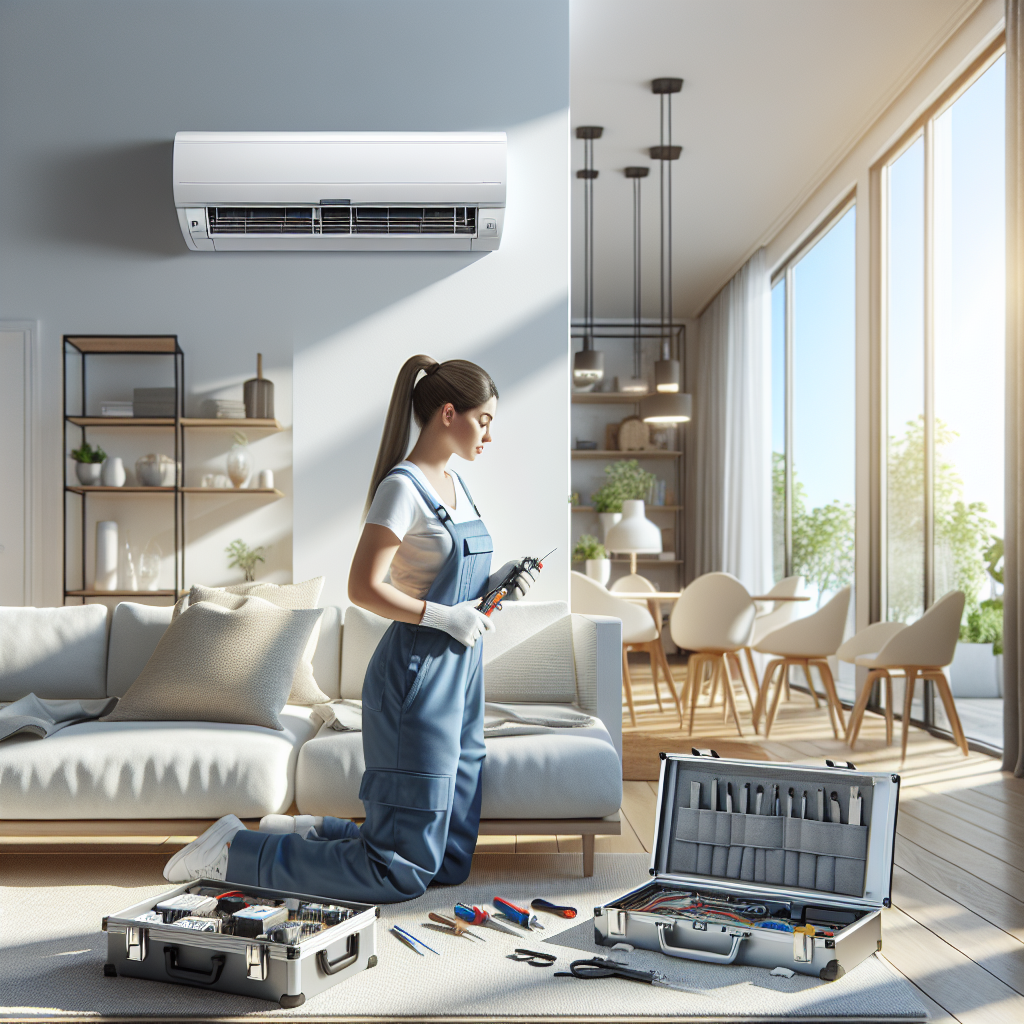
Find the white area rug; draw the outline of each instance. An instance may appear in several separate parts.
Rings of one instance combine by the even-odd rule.
[[[913,987],[875,956],[831,985],[808,977],[774,978],[761,969],[690,964],[642,951],[630,954],[630,962],[707,990],[707,995],[694,995],[614,978],[591,980],[552,977],[580,955],[576,950],[598,951],[589,938],[593,906],[610,901],[648,879],[646,854],[598,854],[594,878],[581,878],[579,855],[477,855],[470,880],[460,887],[433,887],[418,901],[383,907],[378,927],[378,965],[289,1011],[263,1001],[139,979],[103,977],[107,936],[99,930],[102,917],[169,888],[159,877],[161,861],[153,857],[19,858],[0,868],[0,1018],[136,1017],[267,1017],[279,1019],[426,1018],[612,1017],[734,1020],[869,1021],[927,1019]],[[546,931],[519,939],[484,928],[485,945],[424,928],[429,910],[450,914],[455,902],[488,903],[497,895],[522,905],[539,896],[579,908],[576,922],[544,914]],[[439,950],[441,956],[418,957],[387,932],[392,923],[402,924]],[[555,969],[541,969],[505,958],[518,945],[560,954]],[[40,884],[56,877],[66,878],[66,884]]]

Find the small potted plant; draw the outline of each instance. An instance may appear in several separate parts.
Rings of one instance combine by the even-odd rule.
[[[604,547],[594,536],[585,533],[578,540],[574,549],[574,559],[585,561],[585,571],[587,576],[606,586],[610,578],[611,564]]]
[[[76,465],[76,474],[79,481],[83,486],[96,486],[100,484],[103,463],[107,456],[104,450],[98,446],[94,448],[88,443],[84,441],[80,448],[73,450],[70,454]]]
[[[242,539],[235,539],[225,550],[231,557],[229,561],[229,568],[241,568],[245,575],[245,582],[255,582],[255,567],[258,562],[265,562],[263,555],[264,547],[250,548]]]
[[[643,470],[636,459],[615,462],[605,467],[605,472],[609,479],[599,490],[593,493],[591,499],[593,507],[598,514],[602,530],[602,537],[606,537],[609,529],[622,519],[623,501],[645,499],[651,487],[656,481],[656,475]]]

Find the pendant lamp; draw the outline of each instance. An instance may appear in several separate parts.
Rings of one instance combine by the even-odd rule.
[[[631,574],[637,574],[637,554],[659,554],[662,550],[662,537],[660,529],[655,524],[645,517],[645,502],[641,500],[624,500],[622,504],[623,514],[621,520],[608,529],[605,539],[605,547],[611,552],[626,553],[630,554]]]
[[[673,323],[672,292],[672,162],[679,159],[683,148],[672,144],[671,97],[682,90],[683,80],[679,78],[659,78],[652,81],[652,92],[659,96],[660,106],[659,118],[660,144],[650,150],[651,158],[660,161],[660,240],[661,358],[655,364],[655,386],[658,393],[645,405],[643,418],[646,422],[663,423],[685,422],[691,418],[692,397],[681,392],[681,367],[678,358],[673,357],[671,344]]]
[[[633,305],[634,327],[633,356],[633,377],[619,388],[622,392],[637,394],[646,394],[649,390],[648,382],[641,374],[641,192],[640,188],[642,179],[650,174],[647,166],[631,166],[624,169],[624,175],[633,182]]]
[[[576,176],[584,181],[584,307],[585,331],[582,350],[574,355],[573,366],[573,383],[577,386],[593,386],[604,377],[603,354],[594,348],[593,309],[593,183],[599,172],[593,168],[593,140],[602,137],[604,127],[594,126],[581,126],[576,128],[576,137],[584,141],[584,168],[576,172]]]

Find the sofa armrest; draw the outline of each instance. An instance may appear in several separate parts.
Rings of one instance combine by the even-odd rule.
[[[580,707],[588,713],[602,720],[610,734],[621,762],[622,755],[622,624],[619,618],[575,613],[571,615],[578,702]]]

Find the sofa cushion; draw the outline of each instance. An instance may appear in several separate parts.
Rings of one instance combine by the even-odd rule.
[[[546,733],[485,739],[487,752],[483,767],[482,816],[486,818],[555,819],[604,817],[619,810],[622,795],[621,766],[607,729],[599,722],[590,727],[558,730]],[[365,812],[358,796],[364,765],[361,732],[337,732],[326,726],[300,750],[296,770],[296,803],[301,813],[342,817],[362,817]],[[535,710],[542,715],[543,706]]]
[[[279,729],[278,713],[286,705],[296,667],[312,631],[323,613],[320,609],[284,610],[258,598],[248,596],[236,610],[204,601],[188,608],[170,624],[145,668],[105,721],[197,721],[247,724]]]
[[[287,703],[310,706],[327,701],[331,698],[319,688],[313,674],[312,659],[318,642],[321,625],[322,614],[311,630],[304,649],[295,670]],[[190,607],[205,602],[236,610],[245,606],[253,596],[194,585],[191,589],[189,597]],[[312,608],[316,605],[298,605],[293,594],[282,597],[279,592],[283,588],[263,589],[261,599],[276,607],[285,609]]]
[[[106,695],[107,609],[104,605],[92,604],[52,608],[0,607],[0,701],[14,701],[30,693],[46,699],[77,699],[100,698]]]
[[[342,629],[341,624],[342,610],[335,605],[328,605],[323,608],[319,637],[312,661],[314,677],[320,689],[333,701],[340,696],[340,677],[341,641]]]
[[[89,722],[69,727],[45,740],[20,735],[0,744],[0,819],[89,819],[216,818],[231,812],[248,819],[286,811],[292,803],[294,770],[300,745],[315,734],[320,723],[308,708],[288,706],[281,712],[282,732],[255,726],[194,722]]]
[[[313,608],[317,606],[325,581],[325,577],[316,577],[299,583],[287,584],[276,584],[260,581],[245,582],[218,588],[206,588],[246,596],[254,596],[267,600],[279,607],[292,609]],[[172,622],[191,604],[191,593],[180,598],[173,607]]]
[[[577,697],[573,655],[571,618],[564,602],[506,602],[495,616],[496,631],[483,637],[483,656],[485,693],[487,701],[518,702],[573,703]],[[355,606],[346,609],[342,644],[341,697],[359,700],[367,664],[391,621]]]
[[[129,602],[121,602],[115,606],[111,619],[107,664],[106,691],[108,696],[123,696],[142,671],[170,623],[173,608],[169,606],[152,606]]]

